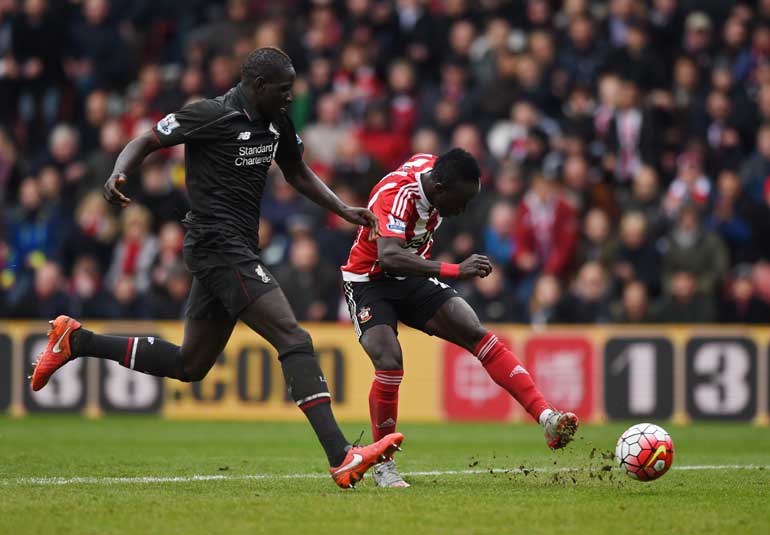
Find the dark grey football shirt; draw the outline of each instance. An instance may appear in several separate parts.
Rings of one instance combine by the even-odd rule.
[[[224,234],[234,234],[245,237],[250,244],[258,246],[258,230],[261,201],[270,164],[274,158],[279,165],[292,162],[286,160],[297,153],[284,147],[279,151],[279,141],[281,128],[260,116],[247,100],[239,84],[220,97],[194,102],[160,120],[152,129],[161,146],[167,147],[185,143],[185,178],[191,209],[184,220],[186,227],[220,231]],[[296,134],[281,142],[301,145],[301,139]]]

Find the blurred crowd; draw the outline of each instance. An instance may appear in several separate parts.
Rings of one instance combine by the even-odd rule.
[[[532,323],[769,322],[770,309],[770,1],[690,0],[193,0],[0,0],[0,317],[49,318],[64,312],[87,318],[181,318],[191,279],[181,259],[183,230],[179,223],[187,209],[182,146],[154,153],[128,183],[132,205],[122,211],[105,203],[100,192],[124,143],[188,101],[222,94],[238,82],[240,61],[255,47],[278,46],[290,55],[298,73],[291,113],[306,145],[305,160],[348,204],[365,204],[371,186],[410,155],[461,146],[477,157],[483,171],[481,193],[464,216],[443,222],[436,239],[434,258],[456,262],[477,251],[491,256],[496,268],[490,277],[455,284],[484,320]],[[343,320],[346,316],[338,268],[345,260],[356,229],[301,198],[274,169],[263,202],[259,235],[263,259],[280,281],[300,320]]]

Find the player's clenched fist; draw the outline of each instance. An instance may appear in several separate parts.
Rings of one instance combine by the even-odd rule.
[[[488,257],[484,255],[474,254],[462,262],[461,261],[459,268],[459,279],[466,279],[476,277],[480,277],[484,278],[490,274],[492,270],[492,266]]]
[[[132,201],[119,190],[125,185],[126,181],[125,175],[119,173],[117,174],[113,174],[105,183],[103,191],[103,195],[106,200],[112,204],[119,205],[123,207],[127,206]]]

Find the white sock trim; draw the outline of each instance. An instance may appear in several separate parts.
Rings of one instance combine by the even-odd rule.
[[[548,419],[554,412],[556,412],[551,409],[544,409],[540,414],[538,418],[538,420],[541,426],[545,426]]]

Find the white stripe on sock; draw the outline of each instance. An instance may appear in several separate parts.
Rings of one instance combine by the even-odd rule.
[[[139,342],[139,338],[135,337],[134,340],[132,351],[129,368],[134,369],[136,353],[137,351],[137,347]]]
[[[497,335],[496,337],[494,334],[482,348],[479,352],[478,357],[480,361],[486,359],[487,354],[498,341]]]

